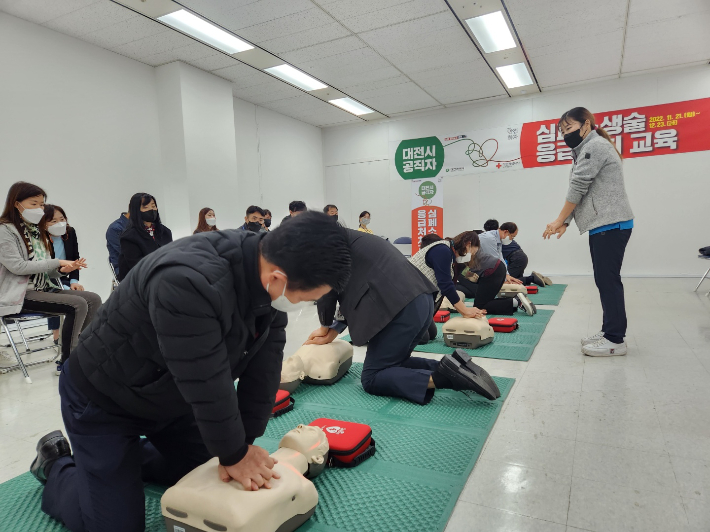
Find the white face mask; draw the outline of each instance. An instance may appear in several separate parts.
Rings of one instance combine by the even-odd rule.
[[[33,209],[25,209],[21,214],[22,218],[23,218],[28,222],[33,224],[37,224],[41,221],[45,214],[43,208],[35,208]]]
[[[465,255],[456,257],[456,262],[459,263],[466,263],[470,261],[472,256],[471,252],[469,252]]]
[[[205,220],[208,226],[212,226],[211,227],[216,225],[216,218],[205,218]]]
[[[360,223],[365,226],[366,226],[370,223],[370,219],[368,218],[364,218],[364,217],[360,219]]]
[[[286,312],[296,311],[306,307],[314,303],[311,301],[304,301],[297,303],[293,303],[285,296],[286,284],[282,293],[277,299],[272,301],[271,304],[272,307],[279,311]],[[266,290],[268,292],[270,284],[267,284]],[[278,273],[284,273],[277,270]]]
[[[512,238],[508,237],[506,237],[501,240],[501,241],[503,245],[508,245],[512,242]]]
[[[53,236],[63,236],[66,232],[67,222],[60,222],[48,227],[48,232]]]

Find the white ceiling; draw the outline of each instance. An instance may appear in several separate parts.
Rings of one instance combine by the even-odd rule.
[[[180,0],[180,3],[388,116],[494,97],[508,96],[444,0]],[[626,73],[710,61],[710,0],[504,0],[541,89],[613,77]],[[1,10],[153,66],[180,60],[232,81],[234,96],[318,126],[361,121],[356,117],[196,41],[108,0],[0,0]]]

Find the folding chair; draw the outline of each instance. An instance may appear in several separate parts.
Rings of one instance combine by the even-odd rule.
[[[696,293],[702,283],[708,275],[709,272],[710,274],[710,268],[708,268],[700,280],[694,291]],[[702,259],[706,260],[710,260],[710,256],[702,255],[698,255],[699,258]],[[710,296],[710,291],[705,295]]]
[[[31,349],[28,343],[48,338],[47,336],[39,337],[26,337],[22,327],[22,322],[53,317],[55,315],[39,312],[28,312],[11,315],[0,316],[0,324],[8,339],[10,348],[12,348],[18,363],[14,366],[0,368],[0,373],[5,373],[19,369],[21,370],[27,383],[33,383],[27,371],[27,367],[53,362],[59,357],[60,353],[59,347],[54,345]],[[33,353],[50,349],[56,349],[57,353],[53,357],[26,363],[22,360],[21,355]],[[23,353],[20,352],[9,328],[9,324],[14,324],[21,338],[25,348]]]
[[[112,292],[117,288],[120,283],[117,278],[117,277],[114,266],[113,265],[110,261],[110,259],[107,259],[112,275],[111,288],[111,292]]]

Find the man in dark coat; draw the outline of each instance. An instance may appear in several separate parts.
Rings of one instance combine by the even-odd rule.
[[[246,490],[270,487],[269,479],[278,478],[267,451],[252,444],[265,431],[280,380],[288,310],[311,303],[333,289],[342,291],[350,274],[350,254],[346,232],[322,213],[306,213],[268,234],[234,230],[203,233],[178,240],[150,254],[136,265],[99,311],[72,352],[59,383],[63,419],[74,452],[59,430],[42,437],[31,471],[45,486],[41,508],[73,531],[143,531],[145,526],[143,481],[169,485],[214,456],[219,457],[221,480],[240,482]]]
[[[412,351],[427,331],[434,313],[434,297],[438,289],[390,243],[376,236],[353,230],[347,230],[352,258],[352,275],[344,290],[334,290],[318,301],[319,320],[322,326],[311,334],[307,343],[320,345],[330,343],[348,326],[354,345],[368,345],[361,380],[364,390],[374,395],[401,397],[420,404],[430,402],[436,388],[474,391],[491,400],[501,396],[496,384],[484,370],[472,362],[469,355],[459,349],[452,355],[445,355],[440,361],[412,356]],[[343,320],[334,320],[338,302]]]

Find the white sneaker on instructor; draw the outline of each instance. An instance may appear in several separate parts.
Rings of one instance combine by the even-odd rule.
[[[618,344],[611,342],[605,338],[601,338],[595,342],[582,347],[582,353],[588,356],[596,356],[600,357],[605,356],[621,356],[627,354],[627,346],[625,342]]]
[[[594,343],[603,338],[604,337],[604,333],[605,332],[601,331],[595,334],[581,339],[581,344],[582,346]]]

